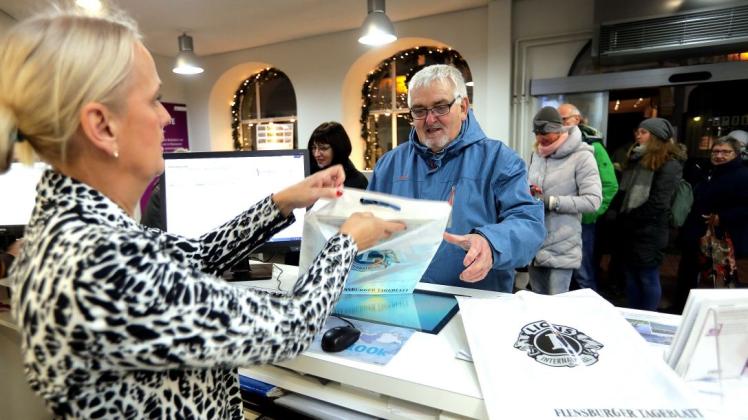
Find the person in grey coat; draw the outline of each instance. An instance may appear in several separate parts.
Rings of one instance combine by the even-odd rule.
[[[592,147],[582,141],[581,133],[578,127],[564,127],[559,113],[554,107],[544,107],[535,115],[533,122],[536,141],[530,163],[528,175],[532,195],[543,202],[545,207],[545,225],[547,232],[545,240],[529,268],[530,285],[535,293],[554,294],[568,291],[573,270],[579,267],[581,262],[581,218],[583,213],[593,212],[600,207],[602,199],[601,183]]]

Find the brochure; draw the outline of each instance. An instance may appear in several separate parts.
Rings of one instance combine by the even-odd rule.
[[[706,323],[714,324],[714,315],[723,313],[730,319],[735,316],[740,317],[740,308],[733,312],[731,308],[748,304],[748,290],[744,289],[692,289],[690,293],[683,312],[681,325],[674,338],[666,359],[669,365],[680,373],[685,374],[684,366],[688,365],[694,349],[704,334],[710,335],[710,329],[720,327],[715,325],[710,326]],[[748,319],[748,313],[744,313],[746,319]]]

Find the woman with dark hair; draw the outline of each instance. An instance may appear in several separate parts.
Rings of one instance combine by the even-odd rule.
[[[690,290],[699,286],[699,273],[703,267],[700,261],[700,243],[711,223],[715,235],[724,238],[729,237],[733,245],[734,257],[738,259],[748,256],[748,181],[748,168],[743,163],[741,157],[741,144],[738,139],[728,137],[715,140],[711,150],[711,162],[713,166],[706,179],[695,186],[693,206],[679,234],[679,244],[682,252],[678,272],[677,292],[674,310],[682,311]],[[737,283],[741,276],[735,272],[725,273],[728,279]]]
[[[326,122],[319,125],[313,132],[308,143],[308,149],[310,154],[311,174],[323,169],[338,164],[342,165],[345,172],[345,178],[344,186],[361,189],[366,189],[368,185],[368,180],[362,173],[357,170],[349,158],[352,148],[350,140],[344,128],[340,123],[334,122]]]
[[[659,267],[664,257],[664,249],[668,243],[669,217],[672,199],[677,184],[681,178],[685,156],[681,148],[674,142],[672,125],[666,120],[661,118],[650,118],[641,122],[635,134],[636,144],[629,153],[621,179],[619,195],[622,201],[617,207],[619,211],[617,222],[619,237],[619,255],[627,285],[627,294],[630,308],[656,310],[660,301],[661,291]]]

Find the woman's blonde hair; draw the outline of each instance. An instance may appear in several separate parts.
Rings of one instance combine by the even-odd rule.
[[[15,148],[21,160],[29,162],[35,153],[48,162],[64,161],[69,148],[68,141],[80,126],[79,113],[83,106],[91,102],[102,103],[116,111],[124,100],[121,88],[132,69],[135,45],[141,37],[134,22],[122,13],[112,11],[106,16],[91,16],[75,9],[56,8],[28,19],[11,28],[0,41],[0,138],[0,174],[8,168]]]

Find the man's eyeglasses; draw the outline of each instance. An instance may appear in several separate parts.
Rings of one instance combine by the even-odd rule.
[[[414,120],[418,120],[425,119],[430,111],[434,116],[441,116],[445,115],[449,113],[453,104],[461,97],[458,94],[452,101],[447,104],[442,104],[436,105],[430,108],[420,107],[415,107],[410,109],[410,114]]]
[[[565,122],[569,119],[579,116],[578,114],[572,114],[574,115],[564,116],[566,117],[562,116],[561,118],[563,122]]]
[[[720,155],[727,156],[735,152],[732,150],[712,150],[711,153],[711,155],[716,156]]]

